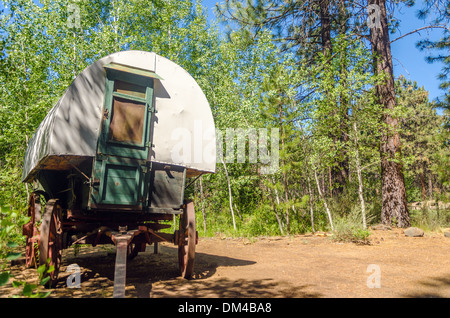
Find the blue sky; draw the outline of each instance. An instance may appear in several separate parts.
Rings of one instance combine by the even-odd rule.
[[[434,29],[432,30],[424,30],[407,36],[394,42],[391,47],[394,66],[394,76],[398,78],[401,74],[409,80],[416,81],[419,87],[424,87],[429,93],[430,100],[442,95],[443,91],[439,89],[439,83],[437,76],[443,65],[439,63],[430,64],[425,61],[425,57],[436,52],[421,51],[414,46],[420,39],[425,39],[429,36],[433,39],[437,39],[441,37],[442,29]],[[416,13],[421,6],[422,1],[417,0],[415,6],[408,8],[405,6],[399,7],[396,12],[396,17],[401,20],[399,30],[394,34],[390,34],[391,40],[416,29],[426,26],[426,22],[417,18]],[[208,19],[214,19],[213,7],[217,3],[222,1],[216,0],[202,0],[202,4],[207,8]]]
[[[439,89],[440,81],[436,79],[443,66],[442,62],[430,64],[425,61],[425,56],[436,54],[436,51],[421,51],[415,46],[418,41],[428,37],[435,40],[442,37],[442,29],[431,29],[421,31],[407,36],[391,44],[394,67],[394,74],[396,77],[402,74],[407,78],[417,82],[419,86],[423,86],[430,94],[430,100],[443,94],[444,91]],[[400,28],[400,32],[391,35],[391,41],[401,35],[422,27],[426,26],[426,22],[417,18],[415,13],[419,10],[421,1],[416,1],[420,4],[410,8],[403,8],[399,10],[397,16],[401,21]]]

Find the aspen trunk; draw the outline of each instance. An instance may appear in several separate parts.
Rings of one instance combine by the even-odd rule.
[[[314,168],[314,174],[317,186],[318,191],[321,198],[323,202],[329,219],[331,230],[335,231],[334,230],[334,228],[330,211],[327,204],[322,191],[320,187],[318,178],[317,173],[317,172]]]
[[[202,181],[202,176],[200,176],[199,181],[200,188],[201,202],[202,211],[203,219],[203,223],[204,231],[206,234],[207,229],[206,220],[206,214],[204,202],[204,197]]]
[[[314,219],[313,204],[313,200],[312,196],[313,196],[310,184],[310,178],[308,173],[307,177],[308,187],[309,196],[310,210],[311,223],[312,233],[315,233],[314,224]]]
[[[363,228],[366,229],[367,227],[366,215],[365,202],[363,192],[362,170],[360,162],[359,154],[359,150],[357,134],[357,129],[356,122],[353,122],[353,127],[355,135],[355,152],[356,166],[358,181],[359,186],[358,189],[358,193],[361,206],[362,219],[363,223]]]
[[[221,160],[224,167],[227,180],[229,195],[229,201],[230,211],[232,215],[233,227],[235,231],[237,230],[235,217],[233,207],[231,186],[227,169],[225,162],[224,163],[223,157]]]
[[[278,212],[275,206],[274,209],[276,217],[279,227],[281,235],[284,235],[283,225],[278,213]],[[277,206],[278,205],[280,205],[280,201],[277,189],[274,186],[274,191],[276,199]],[[273,184],[275,185],[275,181],[272,177]]]

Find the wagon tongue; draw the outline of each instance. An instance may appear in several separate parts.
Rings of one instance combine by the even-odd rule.
[[[125,296],[126,273],[127,251],[129,242],[133,236],[129,234],[125,230],[119,227],[119,233],[113,233],[113,241],[116,246],[116,257],[115,264],[114,283],[113,298],[124,298]]]

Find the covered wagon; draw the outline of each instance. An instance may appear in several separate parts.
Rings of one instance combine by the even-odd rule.
[[[23,231],[27,238],[26,262],[29,266],[46,263],[48,259],[55,269],[51,276],[56,279],[63,249],[76,243],[93,244],[116,244],[115,296],[123,296],[126,258],[145,250],[147,244],[156,244],[162,241],[174,242],[178,247],[180,273],[187,278],[192,275],[197,237],[193,202],[185,201],[184,194],[187,180],[205,173],[215,173],[215,133],[213,117],[206,97],[197,83],[182,67],[158,54],[140,51],[125,51],[109,55],[93,63],[79,74],[44,119],[30,141],[26,152],[23,171],[23,181],[32,184],[33,190],[30,196],[28,211],[30,222],[24,226]],[[179,228],[172,234],[160,230],[171,226],[162,220],[172,220],[175,216],[179,217]]]

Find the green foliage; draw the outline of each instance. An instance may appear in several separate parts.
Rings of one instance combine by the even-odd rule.
[[[441,173],[445,174],[446,161],[448,157],[449,148],[445,141],[445,136],[448,135],[448,130],[444,126],[444,117],[438,115],[435,108],[435,104],[428,101],[428,93],[423,88],[419,88],[415,82],[401,78],[397,81],[398,103],[400,108],[404,109],[404,115],[401,121],[401,132],[403,160],[405,167],[405,178],[407,189],[408,201],[417,202],[432,197],[429,187]],[[445,178],[440,178],[439,183],[446,187],[448,182]]]
[[[195,199],[198,229],[201,236],[212,236],[218,233],[234,236],[283,235],[330,229],[330,220],[335,219],[335,231],[356,241],[365,241],[367,232],[362,227],[362,203],[359,194],[361,190],[368,221],[379,219],[381,191],[380,182],[380,136],[389,128],[381,122],[382,108],[376,101],[374,86],[384,79],[373,74],[371,53],[360,38],[351,32],[359,28],[346,26],[343,17],[358,18],[351,8],[330,7],[332,55],[325,54],[316,40],[320,35],[319,5],[304,1],[273,2],[272,12],[259,0],[252,6],[229,0],[222,8],[224,15],[235,11],[243,18],[250,18],[252,23],[232,29],[222,38],[216,25],[210,26],[204,9],[197,0],[138,1],[99,0],[74,2],[80,13],[80,26],[74,25],[67,1],[36,1],[15,0],[1,2],[9,8],[0,13],[0,152],[1,258],[13,257],[14,247],[7,246],[8,242],[24,243],[19,231],[27,219],[23,215],[29,190],[21,181],[23,159],[28,141],[44,117],[77,75],[94,61],[113,52],[131,49],[153,51],[181,65],[196,79],[209,101],[217,128],[225,133],[227,128],[279,128],[279,168],[274,174],[261,174],[262,162],[218,162],[215,174],[202,176],[203,192],[197,180],[186,192],[185,197]],[[397,82],[397,99],[399,106],[391,115],[400,121],[399,131],[403,147],[403,161],[408,200],[423,200],[423,179],[427,197],[448,194],[449,170],[448,129],[443,129],[443,117],[437,115],[424,90],[403,79]],[[292,26],[289,20],[282,20],[292,14],[303,22]],[[347,172],[343,180],[338,180],[336,172]],[[234,231],[230,205],[230,198],[236,225]],[[206,232],[203,227],[203,209],[205,213]],[[2,274],[0,282],[6,279],[7,274]],[[360,211],[356,221],[355,211]]]
[[[428,207],[423,207],[422,209],[411,211],[411,219],[412,225],[420,228],[427,231],[436,231],[450,226],[450,210],[448,209],[439,208],[439,206],[435,207],[437,208],[431,209]]]
[[[358,244],[368,244],[370,243],[369,239],[370,231],[362,227],[361,213],[359,209],[355,208],[349,213],[340,217],[336,218],[335,223],[335,231],[333,231],[333,239],[340,242],[350,242]]]
[[[47,298],[51,293],[51,291],[42,292],[42,290],[46,284],[48,284],[50,277],[50,273],[54,271],[54,267],[47,264],[43,264],[37,268],[38,278],[38,282],[35,284],[29,283],[25,281],[13,281],[12,283],[13,287],[17,288],[21,288],[21,295],[12,296],[15,298],[21,297],[32,298]],[[48,264],[50,259],[48,259],[47,262]]]
[[[443,96],[437,98],[438,105],[448,111],[450,108],[450,58],[449,50],[450,46],[450,31],[448,27],[450,20],[450,3],[447,1],[437,1],[425,0],[423,3],[423,7],[418,12],[418,18],[425,19],[431,16],[433,19],[432,24],[436,26],[441,26],[444,30],[442,35],[439,39],[434,41],[429,39],[422,40],[417,43],[417,47],[421,50],[427,50],[427,52],[431,52],[433,53],[425,58],[428,63],[442,63],[442,68],[437,77],[441,82],[439,86],[444,92]],[[450,116],[446,115],[446,123],[447,129],[450,125]]]
[[[2,286],[8,283],[10,278],[10,273],[7,271],[2,271],[4,272],[0,272],[0,286]]]
[[[298,68],[289,56],[280,57],[278,48],[270,42],[270,34],[261,29],[259,38],[249,40],[247,31],[230,32],[231,47],[226,47],[228,52],[222,56],[230,58],[230,63],[236,61],[237,50],[245,50],[239,55],[246,63],[236,64],[239,71],[226,73],[227,81],[216,87],[212,105],[215,112],[216,124],[220,127],[264,126],[262,127],[280,127],[280,170],[272,175],[257,175],[258,165],[227,163],[233,200],[240,214],[237,218],[237,231],[230,230],[232,223],[228,200],[226,179],[219,163],[216,175],[204,177],[204,198],[197,197],[197,212],[202,204],[206,205],[208,235],[220,234],[245,236],[260,235],[277,235],[291,233],[304,233],[312,230],[310,211],[311,204],[313,209],[315,230],[330,228],[324,204],[328,203],[333,218],[337,217],[336,236],[342,239],[363,243],[367,241],[368,231],[364,229],[361,214],[357,223],[351,216],[354,210],[361,211],[356,170],[361,170],[367,223],[379,221],[381,208],[380,193],[380,171],[379,140],[383,130],[388,129],[381,121],[381,105],[376,103],[373,87],[378,82],[383,80],[383,76],[373,76],[371,70],[371,55],[359,40],[340,37],[333,39],[335,58],[330,60],[323,56],[312,66]],[[415,126],[401,126],[401,133],[408,132],[416,138],[439,138],[439,116],[432,112],[427,112],[435,119],[419,121],[417,114],[412,115],[413,109],[418,109],[419,95],[406,94],[399,88],[398,100],[400,107],[391,115],[405,123],[415,121]],[[413,170],[410,164],[418,155],[409,155],[409,148],[417,154],[426,151],[438,158],[437,151],[446,152],[445,148],[425,145],[420,143],[405,145],[408,199],[418,192],[417,176],[420,170]],[[337,197],[331,195],[335,186],[329,183],[329,171],[343,162],[347,157],[352,178],[348,179],[343,192]],[[318,195],[313,172],[315,168],[319,175],[319,185],[323,190],[325,203]],[[308,174],[313,194],[311,202],[308,187]],[[341,132],[345,138],[334,139]],[[424,109],[431,109],[428,103]],[[354,124],[356,131],[350,129]],[[227,96],[231,90],[233,96]],[[198,194],[198,185],[194,192]]]
[[[16,211],[7,211],[10,213],[4,213],[5,209],[0,207],[0,286],[7,284],[11,277],[10,273],[7,269],[8,262],[15,260],[22,256],[22,253],[18,251],[19,244],[23,243],[23,237],[19,231],[26,222],[28,222],[29,218]]]

